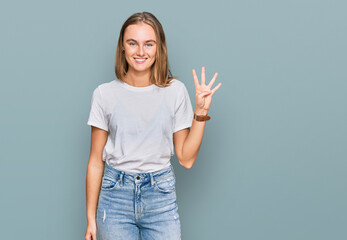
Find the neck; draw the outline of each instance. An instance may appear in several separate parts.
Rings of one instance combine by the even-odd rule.
[[[125,77],[124,80],[127,84],[137,87],[144,87],[149,86],[153,83],[150,82],[150,71],[146,72],[147,73],[131,71],[130,68],[128,72],[127,72]]]

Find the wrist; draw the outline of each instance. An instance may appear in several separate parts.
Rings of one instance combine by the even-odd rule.
[[[201,109],[196,108],[194,112],[194,114],[199,115],[207,115],[208,111],[209,110]]]
[[[88,224],[94,224],[96,221],[96,217],[88,217],[87,220]]]

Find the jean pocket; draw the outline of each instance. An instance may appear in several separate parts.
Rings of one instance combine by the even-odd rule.
[[[105,174],[102,179],[101,189],[105,191],[107,191],[112,190],[119,186],[119,181],[120,183],[119,177],[113,177],[109,176],[106,174]]]
[[[155,184],[154,185],[156,189],[160,192],[166,193],[170,193],[175,191],[175,180],[174,176],[171,175],[166,178],[162,178],[158,179],[155,180]]]

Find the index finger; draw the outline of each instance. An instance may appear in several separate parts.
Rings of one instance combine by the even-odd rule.
[[[193,69],[192,72],[195,86],[196,89],[199,85],[199,81],[197,76],[196,73],[195,69]]]

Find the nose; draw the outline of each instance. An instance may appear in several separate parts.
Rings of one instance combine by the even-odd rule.
[[[138,51],[139,52],[137,52],[139,56],[143,56],[144,54],[144,46],[139,46]]]

